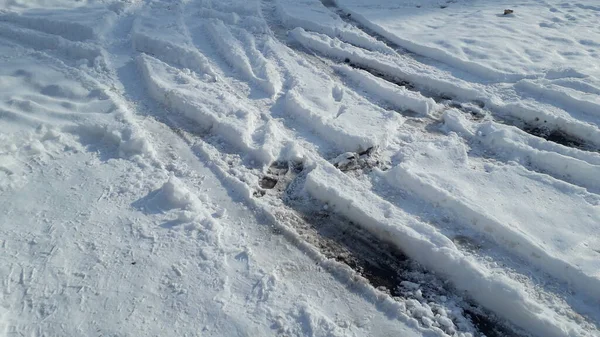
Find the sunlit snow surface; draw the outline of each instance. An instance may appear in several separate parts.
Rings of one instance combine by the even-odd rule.
[[[596,336],[600,334],[600,33],[600,5],[593,1],[284,0],[120,1],[0,0],[0,309],[0,336],[463,336]]]

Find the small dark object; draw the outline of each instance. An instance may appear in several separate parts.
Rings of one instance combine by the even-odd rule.
[[[363,151],[358,153],[359,156],[368,155],[369,155],[373,152],[374,148],[372,145],[371,147],[370,147]]]
[[[136,265],[137,262],[133,261],[135,262],[131,262],[131,265]]]
[[[514,12],[513,10],[509,9],[505,9],[504,11],[504,15],[506,15],[513,14]]]
[[[344,61],[346,63],[350,63],[350,59],[349,58],[345,58]]]
[[[273,163],[272,163],[268,170],[268,173],[279,176],[285,175],[288,171],[289,170],[289,166],[287,162],[285,161],[277,161]]]
[[[271,177],[265,176],[260,180],[259,185],[262,188],[266,189],[270,189],[274,188],[278,181],[277,179]]]

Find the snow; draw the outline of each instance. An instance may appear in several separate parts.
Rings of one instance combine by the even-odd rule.
[[[424,199],[444,207],[461,219],[464,224],[474,226],[479,231],[520,254],[530,262],[558,278],[564,279],[591,296],[598,297],[597,252],[589,247],[598,246],[593,234],[598,231],[599,200],[597,195],[590,194],[583,190],[509,164],[501,167],[473,162],[468,158],[465,146],[458,142],[416,144],[414,148],[406,150],[402,163],[385,174],[392,184],[404,187]],[[509,203],[497,197],[509,194],[513,200]],[[530,195],[543,195],[543,198],[531,198]]]
[[[232,201],[209,170],[196,167],[206,177],[202,186],[211,189],[211,202],[235,211],[236,222],[228,222],[229,230],[213,219],[183,221],[166,210],[153,216],[154,210],[133,210],[128,201],[141,198],[141,205],[166,205],[151,194],[147,203],[144,189],[129,183],[149,184],[162,179],[161,175],[144,178],[149,172],[122,161],[106,164],[96,162],[84,171],[76,162],[96,159],[83,153],[65,160],[47,163],[45,175],[61,171],[62,179],[48,181],[42,172],[32,172],[27,185],[18,193],[3,196],[2,203],[11,209],[10,221],[3,226],[2,235],[5,239],[2,269],[4,279],[3,306],[8,309],[3,325],[9,334],[32,333],[41,330],[67,335],[96,333],[111,334],[127,331],[151,335],[163,334],[165,330],[183,334],[200,332],[234,336],[240,331],[261,334],[273,333],[271,324],[279,324],[278,330],[297,334],[310,317],[315,335],[321,335],[337,329],[338,333],[351,333],[364,314],[372,318],[364,328],[376,334],[379,329],[410,335],[409,331],[390,322],[372,306],[370,311],[352,312],[351,307],[364,307],[364,300],[347,292],[335,279],[320,270],[309,259],[280,240],[266,239],[265,227],[257,223],[252,212],[242,210]],[[347,329],[331,327],[334,319],[348,321]],[[345,304],[331,308],[341,295]],[[209,204],[201,206],[205,212],[216,206]],[[310,300],[318,293],[321,302]],[[160,190],[166,193],[172,181]],[[288,283],[290,273],[295,281]],[[328,309],[318,303],[328,303]]]
[[[569,88],[562,87],[562,86],[553,84],[553,80],[540,80],[536,82],[529,80],[521,80],[516,85],[517,88],[523,91],[528,91],[534,95],[543,98],[555,101],[563,106],[568,110],[578,110],[594,117],[600,116],[599,110],[600,104],[596,95]]]
[[[278,13],[283,24],[291,29],[298,27],[328,35],[328,36],[338,38],[343,41],[366,49],[379,51],[385,53],[395,53],[392,49],[383,43],[373,39],[363,32],[352,25],[345,22],[337,15],[323,5],[321,0],[305,0],[301,1],[283,0],[277,0],[276,3]]]
[[[592,337],[600,335],[600,72],[598,65],[600,7],[594,1],[384,0],[146,0],[0,0],[0,250],[0,336],[38,335],[217,336],[439,336],[470,337],[491,335]]]
[[[419,93],[410,91],[403,87],[398,87],[388,82],[382,80],[374,76],[363,70],[356,69],[346,66],[337,66],[333,68],[340,73],[348,77],[352,81],[356,83],[370,93],[378,97],[382,100],[392,105],[396,108],[402,110],[410,110],[423,115],[428,115],[435,107],[435,101],[431,98],[425,97]]]
[[[311,195],[333,206],[335,210],[364,225],[383,239],[399,246],[413,259],[437,272],[444,274],[460,289],[465,291],[477,301],[507,315],[518,324],[528,325],[529,329],[537,335],[553,336],[574,335],[580,334],[578,327],[565,322],[539,304],[512,280],[503,275],[495,275],[470,259],[458,250],[452,241],[432,227],[415,219],[389,203],[356,186],[349,186],[343,183],[344,177],[339,171],[332,167],[312,170],[307,180],[306,187]],[[424,314],[424,309],[420,305],[413,310],[413,315],[420,319]],[[444,326],[446,321],[442,318],[438,323]]]
[[[600,155],[571,148],[534,137],[514,127],[506,126],[489,121],[477,125],[469,121],[459,112],[455,110],[447,110],[444,114],[444,122],[448,130],[464,134],[477,139],[491,151],[495,151],[506,160],[534,165],[548,174],[594,191],[598,191],[598,182],[596,178],[600,172]]]
[[[289,114],[294,118],[300,119],[305,123],[311,126],[318,133],[336,145],[343,150],[360,152],[372,147],[384,144],[387,137],[387,133],[392,131],[397,125],[401,123],[395,115],[378,111],[369,111],[372,106],[355,104],[351,105],[341,104],[331,100],[323,102],[306,100],[306,97],[292,91],[285,96],[285,106]],[[366,116],[362,113],[366,110],[372,114]]]
[[[438,60],[491,81],[512,81],[533,76],[547,76],[558,70],[564,74],[574,73],[599,78],[599,69],[596,60],[598,56],[596,46],[600,32],[594,24],[600,14],[595,1],[564,2],[531,0],[511,1],[459,1],[448,3],[439,0],[407,1],[391,4],[385,0],[370,1],[366,4],[360,0],[334,0],[338,5],[352,15],[353,19],[410,51]],[[503,15],[504,8],[515,10],[513,15]],[[563,75],[559,77],[574,77]]]
[[[381,73],[386,74],[411,81],[419,84],[438,93],[450,93],[457,94],[468,99],[476,99],[480,94],[466,83],[452,82],[443,74],[437,74],[438,70],[432,70],[433,74],[424,75],[429,69],[416,65],[412,62],[405,63],[384,55],[366,50],[361,49],[354,46],[321,34],[308,32],[299,27],[290,32],[290,36],[305,47],[335,58],[348,61],[359,66],[373,69]],[[404,57],[400,57],[400,61],[404,61]]]
[[[204,129],[215,129],[227,136],[229,142],[251,153],[256,153],[257,159],[267,162],[273,159],[269,154],[253,146],[251,137],[257,116],[256,111],[249,111],[237,101],[235,96],[224,96],[222,92],[214,89],[202,79],[198,80],[150,56],[140,55],[137,60],[140,70],[144,75],[146,84],[152,96],[165,105],[184,114],[193,119]],[[193,92],[198,89],[203,90],[205,96],[197,97]]]
[[[244,44],[234,36],[227,26],[220,19],[214,19],[205,21],[205,28],[211,40],[215,45],[217,49],[230,65],[246,77],[254,82],[269,94],[274,95],[280,90],[281,84],[277,73],[273,70],[271,65],[256,48],[251,37],[245,36],[251,43]]]

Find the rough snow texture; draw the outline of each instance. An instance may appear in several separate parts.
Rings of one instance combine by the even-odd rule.
[[[509,335],[588,337],[600,335],[600,90],[598,61],[600,7],[593,0],[555,1],[278,0],[134,1],[0,0],[0,248],[0,335],[129,335],[308,336],[483,336],[498,326]],[[402,279],[384,273],[402,253],[409,259]],[[383,273],[360,267],[361,259],[381,268]],[[490,314],[493,328],[479,323]],[[358,238],[355,247],[340,238]],[[330,228],[339,221],[348,228]]]
[[[334,0],[340,7],[352,14],[353,19],[410,51],[423,55],[493,81],[509,81],[530,76],[561,77],[580,77],[591,76],[599,78],[596,62],[599,33],[594,24],[600,14],[596,1],[591,0],[572,3],[542,2],[537,0],[507,1],[484,0],[476,3],[461,0],[450,5],[438,0],[414,1],[403,1],[399,4],[391,4],[385,0],[371,1],[367,4],[360,0]],[[503,9],[512,8],[515,13],[503,16]]]

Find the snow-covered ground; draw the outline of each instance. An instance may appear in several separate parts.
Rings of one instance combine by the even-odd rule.
[[[598,1],[402,0],[0,0],[0,336],[272,336],[600,336],[600,9]]]

